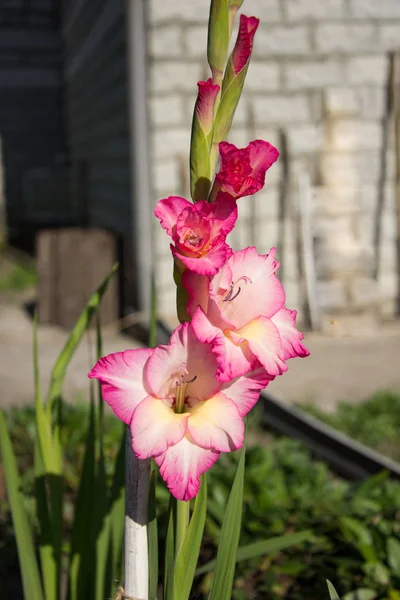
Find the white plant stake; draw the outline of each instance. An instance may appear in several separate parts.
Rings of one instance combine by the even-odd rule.
[[[126,490],[125,513],[125,548],[124,571],[125,575],[124,590],[125,598],[131,597],[140,600],[148,600],[148,540],[147,535],[148,505],[150,467],[150,459],[142,460],[137,459],[132,448],[131,432],[127,427],[126,442]]]

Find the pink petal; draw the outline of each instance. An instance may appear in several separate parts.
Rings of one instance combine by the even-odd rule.
[[[222,393],[218,394],[204,402],[195,404],[193,408],[189,409],[190,416],[188,422],[188,431],[195,442],[202,447],[211,449],[221,452],[228,452],[233,451],[239,448],[243,445],[244,433],[244,425],[238,409],[235,403]]]
[[[306,357],[311,353],[301,344],[301,340],[305,337],[302,333],[295,328],[296,315],[296,311],[283,308],[275,314],[271,319],[278,329],[282,341],[283,355],[284,360],[296,357]]]
[[[274,377],[269,376],[263,367],[258,367],[242,376],[223,384],[221,391],[237,405],[241,417],[245,416],[253,407],[257,402],[259,398],[261,390],[265,388]]]
[[[205,275],[201,275],[193,271],[187,270],[182,274],[182,283],[189,295],[189,300],[187,308],[188,315],[192,316],[199,305],[204,311],[207,311],[208,303],[209,278]]]
[[[219,453],[213,450],[199,447],[188,434],[179,443],[173,446],[169,447],[165,453],[155,457],[155,461],[160,469],[160,473],[174,497],[180,500],[188,501],[198,494],[200,486],[200,475],[210,468],[219,457]]]
[[[212,79],[210,77],[206,82],[202,81],[198,82],[198,94],[195,107],[196,114],[200,124],[206,135],[209,133],[213,125],[215,101],[220,89],[219,85],[213,83]]]
[[[175,241],[183,253],[186,249],[192,252],[201,252],[204,246],[209,242],[211,227],[210,220],[198,211],[195,211],[193,205],[183,210],[179,216],[176,223],[176,234],[174,235]]]
[[[231,301],[227,301],[220,304],[222,316],[236,327],[241,327],[247,322],[261,315],[270,318],[283,307],[285,300],[284,290],[275,273],[280,264],[276,262],[276,251],[273,247],[268,255],[259,255],[254,247],[249,247],[233,254],[228,263],[232,273],[232,281],[235,285],[235,293],[240,289],[240,293]],[[212,284],[214,293],[218,292],[213,280]]]
[[[259,19],[252,17],[248,17],[242,14],[240,17],[240,21],[238,35],[235,46],[232,53],[232,64],[234,72],[237,75],[244,67],[250,58],[252,50],[254,36],[259,24]]]
[[[111,354],[100,359],[93,368],[89,374],[89,378],[97,378],[101,383],[102,393],[103,399],[107,402],[114,412],[124,423],[129,424],[136,406],[148,395],[149,391],[144,375],[144,368],[146,363],[153,353],[153,349],[144,348],[146,349],[137,349]]]
[[[248,146],[251,165],[253,169],[252,176],[257,182],[260,190],[263,187],[265,182],[265,175],[267,170],[275,163],[279,156],[279,153],[276,147],[266,141],[260,140],[253,140]]]
[[[201,210],[211,221],[212,226],[211,233],[211,237],[221,236],[226,237],[232,230],[236,222],[238,215],[237,205],[235,200],[229,193],[220,193],[218,196],[218,201],[211,203],[205,201],[197,202],[195,206],[195,210]]]
[[[217,378],[222,382],[229,381],[245,373],[253,368],[254,364],[258,362],[254,356],[249,351],[245,344],[235,343],[217,327],[212,324],[204,313],[200,307],[195,312],[191,324],[198,338],[203,341],[211,344],[213,354],[215,354],[218,363]]]
[[[213,275],[217,273],[220,268],[221,268],[232,253],[231,249],[224,241],[214,247],[209,251],[200,256],[195,258],[186,256],[182,254],[176,249],[172,247],[173,255],[179,259],[184,264],[186,268],[195,272],[201,275]]]
[[[154,210],[154,214],[160,221],[162,226],[172,238],[174,227],[177,222],[178,217],[185,208],[194,206],[184,198],[171,196],[158,202]]]
[[[181,441],[186,432],[188,417],[188,413],[180,414],[175,413],[172,408],[167,405],[163,401],[152,396],[147,396],[136,408],[133,414],[130,426],[132,437],[132,446],[138,458],[143,459],[158,455],[164,452],[172,445],[174,445]]]
[[[270,319],[262,316],[254,319],[235,332],[230,334],[234,340],[244,339],[247,341],[249,348],[266,370],[268,374],[273,377],[281,374],[287,370],[287,367],[283,360],[283,355],[282,344],[278,329]]]
[[[205,400],[213,396],[220,389],[220,384],[216,379],[217,361],[211,351],[211,345],[203,343],[199,340],[190,324],[184,323],[176,328],[171,337],[170,346],[160,346],[155,349],[151,358],[146,365],[146,378],[153,395],[162,398],[174,398],[176,391],[176,382],[181,380],[182,374],[187,382],[196,376],[196,380],[186,386],[186,395],[200,400]]]

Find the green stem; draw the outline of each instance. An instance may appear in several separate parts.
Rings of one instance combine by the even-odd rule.
[[[188,502],[178,500],[176,506],[176,537],[175,552],[175,556],[177,556],[182,545],[184,540],[189,523],[189,513],[190,503]]]

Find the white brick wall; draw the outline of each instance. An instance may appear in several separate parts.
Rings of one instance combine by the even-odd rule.
[[[271,28],[268,27],[260,29],[261,35],[258,35],[254,44],[254,57],[259,58],[267,59],[271,56],[282,55],[289,55],[308,54],[311,50],[311,42],[308,28],[304,25],[297,25],[295,26],[278,26]]]
[[[369,51],[376,42],[376,28],[373,24],[367,23],[359,24],[325,23],[317,26],[316,31],[316,45],[319,52],[328,54],[336,52],[344,53],[348,53],[366,50]]]
[[[244,0],[241,12],[260,18],[252,60],[229,140],[242,148],[253,138],[267,139],[282,151],[282,134],[287,141],[289,177],[295,178],[299,172],[307,170],[318,188],[314,204],[314,226],[318,240],[316,257],[319,268],[318,295],[322,310],[364,309],[377,293],[370,274],[374,256],[373,235],[381,173],[382,120],[385,115],[385,89],[388,73],[388,51],[400,46],[400,0]],[[198,80],[209,77],[206,56],[207,23],[210,0],[149,0],[149,106],[151,134],[152,181],[155,198],[183,194],[189,180],[182,175],[182,166],[187,165],[190,137],[190,127]],[[239,225],[231,237],[234,248],[256,243],[260,252],[266,252],[279,241],[279,204],[281,200],[284,168],[284,152],[267,174],[265,189],[253,198],[239,200]],[[385,316],[393,309],[395,292],[395,242],[393,150],[387,150],[387,170],[384,185],[384,207],[381,224],[379,303]],[[285,247],[280,258],[284,265],[288,304],[297,310],[301,301],[298,278],[293,209],[297,202],[296,187],[290,184],[286,199],[288,214],[285,226]],[[175,292],[170,275],[169,237],[155,224],[160,311],[175,312]]]
[[[316,61],[302,62],[297,61],[287,63],[284,70],[286,87],[291,90],[296,89],[320,88],[330,85],[339,85],[343,79],[343,70],[340,61],[334,58],[329,58]]]
[[[288,20],[303,20],[332,19],[343,17],[345,14],[345,4],[344,0],[286,0],[285,5],[285,10]]]

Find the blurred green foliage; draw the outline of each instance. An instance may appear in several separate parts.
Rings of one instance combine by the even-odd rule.
[[[400,394],[389,391],[381,391],[362,403],[340,402],[335,413],[327,413],[314,404],[301,404],[300,407],[309,412],[314,416],[346,434],[352,438],[370,447],[395,460],[400,461]]]
[[[380,474],[361,484],[350,484],[335,477],[324,463],[313,460],[308,451],[299,443],[286,438],[278,438],[252,431],[250,437],[259,441],[247,449],[241,546],[257,541],[311,528],[314,534],[311,540],[279,552],[237,563],[233,600],[258,600],[269,598],[296,600],[329,598],[325,580],[333,581],[341,600],[400,600],[400,483],[389,480],[385,474]],[[89,410],[82,402],[71,405],[62,404],[61,433],[65,456],[65,476],[66,528],[70,530],[74,503],[82,464],[89,417]],[[215,557],[227,500],[236,469],[236,455],[222,455],[210,472],[208,479],[209,497],[205,536],[199,564],[204,564]],[[31,503],[33,480],[32,459],[35,430],[33,409],[25,407],[12,410],[8,415],[9,429],[22,473],[22,483],[27,505]],[[17,570],[17,559],[7,505],[3,499],[0,520],[0,582],[5,582],[11,569]],[[107,412],[104,423],[105,464],[107,476],[111,476],[121,437],[121,423]],[[166,520],[169,495],[162,482],[157,482],[157,500],[161,546],[165,538]],[[210,574],[197,578],[192,598],[204,598],[210,587]],[[34,518],[32,501],[31,519]]]

